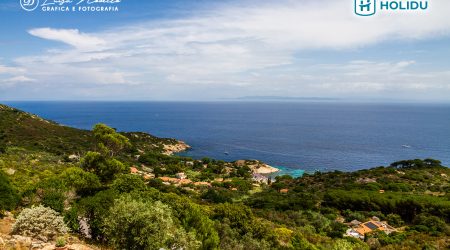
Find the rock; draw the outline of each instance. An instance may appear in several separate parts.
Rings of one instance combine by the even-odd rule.
[[[169,155],[173,155],[175,153],[181,152],[187,150],[191,148],[191,147],[184,142],[182,141],[178,141],[174,144],[163,144],[163,150],[164,150],[163,154]]]
[[[71,155],[69,155],[68,158],[70,161],[77,161],[81,158],[77,155],[73,154]]]
[[[43,242],[47,242],[48,240],[48,238],[46,236],[40,235],[36,238],[42,241]]]
[[[52,244],[48,243],[45,244],[44,243],[40,249],[41,250],[54,250],[55,248],[56,247]]]
[[[27,237],[19,235],[13,235],[12,237],[16,244],[17,245],[23,246],[28,248],[29,247],[32,245],[32,239],[29,237]]]
[[[80,244],[72,244],[67,246],[69,250],[94,250],[94,249],[88,246]]]
[[[33,242],[31,245],[31,249],[41,249],[43,248],[43,244],[40,242]]]
[[[15,169],[9,168],[5,171],[8,175],[14,175],[16,171]]]

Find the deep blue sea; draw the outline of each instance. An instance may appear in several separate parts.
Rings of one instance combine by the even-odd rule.
[[[450,105],[430,104],[378,104],[327,102],[274,102],[270,103],[258,102],[89,102],[7,102],[11,106],[33,113],[62,124],[84,129],[89,129],[98,122],[103,122],[122,131],[144,131],[160,137],[168,137],[180,139],[192,146],[192,150],[182,154],[196,158],[209,157],[231,161],[239,159],[258,159],[274,166],[280,166],[287,171],[304,170],[308,172],[337,170],[348,171],[385,165],[398,160],[430,157],[441,160],[446,166],[450,166]]]

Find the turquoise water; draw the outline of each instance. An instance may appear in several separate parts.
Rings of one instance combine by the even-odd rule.
[[[270,175],[271,176],[273,177],[281,175],[289,175],[295,178],[300,177],[302,177],[305,172],[305,170],[292,168],[281,166],[273,166],[279,169],[280,171],[277,172]]]
[[[195,158],[208,157],[230,161],[241,159],[259,159],[273,166],[283,166],[283,172],[301,176],[303,169],[307,172],[340,170],[349,171],[386,165],[398,160],[430,157],[441,160],[445,165],[450,166],[450,105],[404,104],[375,104],[328,102],[282,102],[265,103],[253,102],[214,102],[208,103],[192,102],[15,102],[9,104],[13,106],[39,115],[66,125],[89,130],[97,122],[103,122],[122,131],[143,131],[162,137],[170,137],[180,139],[191,145],[192,149],[182,154]]]

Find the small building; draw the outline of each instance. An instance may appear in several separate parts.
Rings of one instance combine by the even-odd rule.
[[[385,193],[385,190],[379,190],[380,195],[381,194]]]
[[[356,238],[360,238],[360,237],[359,233],[354,230],[353,228],[349,228],[346,232],[346,236],[348,236]]]
[[[350,223],[351,226],[358,226],[363,222],[361,222],[357,220],[352,220]]]
[[[186,185],[192,183],[192,181],[188,179],[180,179],[178,183],[181,185]]]
[[[176,178],[181,179],[186,179],[187,177],[187,175],[183,172],[179,172],[181,173],[177,173],[176,176],[175,174]]]
[[[138,174],[139,172],[139,170],[135,167],[130,167],[130,173],[133,174]]]
[[[289,191],[289,189],[282,189],[281,188],[280,193],[288,193]]]
[[[146,173],[148,174],[144,174],[144,176],[143,176],[145,180],[147,180],[155,178],[155,176],[156,175],[152,174]]]
[[[362,184],[375,183],[377,182],[376,179],[372,178],[364,177],[366,178],[359,178],[355,181],[358,183]]]
[[[173,183],[177,183],[179,179],[170,177],[160,177],[158,178],[164,182]]]
[[[385,232],[387,234],[389,234],[396,231],[396,229],[389,225],[385,222],[377,221],[372,219],[370,221],[356,225],[351,228],[351,230],[347,230],[347,236],[349,236],[357,238],[364,239],[366,234],[377,230]]]
[[[80,156],[73,154],[71,155],[69,155],[68,158],[70,161],[76,161],[80,160]]]
[[[144,172],[151,173],[153,172],[153,169],[142,164],[141,167]]]
[[[210,186],[212,185],[208,182],[194,182],[193,184],[196,186]]]
[[[158,178],[164,182],[172,184],[176,186],[182,185],[186,185],[192,183],[192,181],[188,179],[183,179],[168,177],[160,177]]]

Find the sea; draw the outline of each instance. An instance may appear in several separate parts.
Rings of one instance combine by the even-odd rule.
[[[300,176],[305,172],[310,173],[318,171],[352,171],[387,165],[398,160],[422,158],[433,158],[442,161],[444,165],[450,166],[450,104],[349,103],[336,101],[322,102],[252,102],[238,101],[204,102],[65,102],[8,102],[4,103],[65,125],[83,129],[90,129],[97,123],[105,123],[121,131],[143,131],[159,137],[177,138],[191,145],[193,149],[179,154],[197,159],[208,157],[228,161],[243,159],[257,159],[281,169],[280,173]]]

